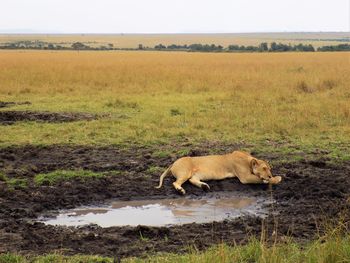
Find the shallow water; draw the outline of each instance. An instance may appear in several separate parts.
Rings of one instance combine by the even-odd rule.
[[[266,216],[266,212],[262,207],[264,200],[252,197],[243,197],[233,193],[217,193],[210,197],[204,197],[195,199],[188,197],[184,197],[173,199],[140,200],[128,201],[119,201],[113,200],[100,206],[87,206],[66,210],[61,210],[56,218],[48,218],[40,217],[39,221],[52,225],[79,226],[89,224],[96,224],[102,227],[120,226],[124,226],[128,225],[133,226],[141,225],[154,226],[162,226],[191,223],[203,223],[215,221],[222,221],[226,219],[232,219],[244,215]]]

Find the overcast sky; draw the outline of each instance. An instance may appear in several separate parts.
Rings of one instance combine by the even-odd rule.
[[[170,1],[162,0],[68,0],[1,0],[0,7],[0,32],[5,33],[15,32],[40,33],[204,33],[247,32],[319,31],[350,31],[350,0],[232,0],[174,0]]]

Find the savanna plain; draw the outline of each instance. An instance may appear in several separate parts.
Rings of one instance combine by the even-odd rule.
[[[0,51],[0,254],[0,262],[111,262],[121,260],[132,262],[350,262],[349,227],[350,189],[350,54],[345,52],[281,53],[209,53],[134,51]],[[91,204],[113,198],[125,200],[155,198],[180,197],[171,186],[173,178],[167,178],[162,189],[154,189],[163,170],[179,157],[227,153],[238,149],[248,151],[260,158],[268,160],[273,166],[272,173],[283,177],[283,182],[272,188],[261,185],[243,185],[234,179],[211,183],[211,191],[207,193],[186,183],[184,187],[189,195],[199,196],[210,195],[216,191],[237,191],[254,196],[258,194],[274,200],[265,219],[247,216],[221,222],[165,227],[114,227],[104,228],[93,225],[76,228],[45,225],[34,220],[48,211]]]

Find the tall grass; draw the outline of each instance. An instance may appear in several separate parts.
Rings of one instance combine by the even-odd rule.
[[[350,262],[350,236],[343,237],[335,235],[327,237],[327,239],[315,241],[306,245],[300,245],[291,241],[287,241],[282,244],[276,244],[270,246],[253,238],[247,245],[239,246],[230,246],[222,244],[212,247],[204,252],[200,252],[194,249],[190,253],[180,254],[161,254],[144,258],[131,258],[122,260],[122,262],[137,263],[142,262],[177,263],[210,263],[214,262],[221,263],[252,263],[250,262],[259,263],[345,263]],[[65,256],[61,254],[52,254],[41,256],[23,256],[10,253],[0,254],[0,263],[38,263],[59,262],[66,263],[70,262],[74,263],[87,262],[118,262],[116,258],[80,255],[72,256]]]
[[[11,101],[31,101],[33,105],[23,105],[12,108],[17,110],[84,111],[99,113],[109,113],[107,117],[96,121],[59,124],[20,123],[12,126],[0,126],[0,145],[31,143],[36,144],[65,143],[107,144],[131,141],[150,142],[189,138],[193,140],[228,140],[232,141],[283,138],[316,142],[329,142],[335,140],[348,141],[347,135],[350,131],[350,111],[348,105],[350,94],[350,74],[349,61],[346,53],[321,53],[314,54],[300,53],[278,54],[206,54],[173,52],[83,52],[1,51],[0,56],[0,100]]]

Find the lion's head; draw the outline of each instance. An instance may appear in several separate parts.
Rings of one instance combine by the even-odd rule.
[[[271,166],[266,161],[260,160],[253,158],[250,163],[251,167],[252,173],[262,179],[264,183],[269,183],[270,179],[273,177],[271,171]]]

